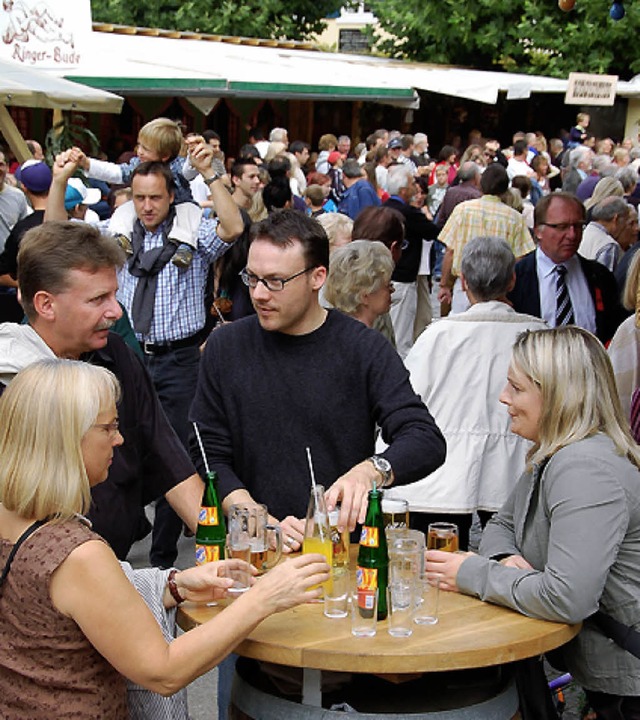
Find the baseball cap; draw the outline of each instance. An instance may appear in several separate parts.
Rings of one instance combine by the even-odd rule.
[[[42,161],[33,159],[29,159],[19,166],[15,173],[16,179],[28,190],[34,193],[44,193],[48,191],[52,181],[52,174],[50,169],[46,163]]]
[[[93,205],[101,200],[101,193],[99,189],[86,187],[80,178],[71,178],[68,182],[65,194],[65,208],[69,210],[80,204],[89,205]]]
[[[388,149],[401,149],[402,147],[402,143],[400,139],[398,138],[394,138],[389,141],[388,145]]]

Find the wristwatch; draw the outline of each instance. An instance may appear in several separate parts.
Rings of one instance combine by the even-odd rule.
[[[393,471],[391,465],[387,459],[378,455],[373,455],[367,459],[382,476],[382,482],[379,486],[383,488],[391,484]]]
[[[217,173],[212,176],[212,177],[208,178],[204,178],[204,183],[208,186],[209,186],[214,182],[217,180],[221,179],[222,176],[218,173]]]

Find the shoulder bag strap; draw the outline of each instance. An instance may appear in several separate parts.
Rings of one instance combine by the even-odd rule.
[[[1,575],[0,578],[0,587],[2,586],[9,571],[12,563],[17,552],[20,547],[39,527],[46,522],[42,520],[40,520],[35,522],[26,529],[18,539],[14,545],[10,553]]]

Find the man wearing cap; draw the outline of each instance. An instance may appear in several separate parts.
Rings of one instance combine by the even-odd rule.
[[[7,164],[4,152],[0,151],[0,251],[3,250],[7,238],[14,225],[19,221],[31,213],[24,193],[17,189],[6,184]]]
[[[45,162],[31,159],[23,163],[15,172],[15,177],[20,183],[25,196],[34,211],[20,220],[14,225],[6,240],[4,249],[0,255],[0,322],[19,322],[23,316],[23,311],[17,300],[16,292],[17,284],[17,255],[20,242],[26,231],[42,223],[52,177],[51,171]]]
[[[67,185],[64,203],[69,219],[87,222],[90,224],[97,224],[100,216],[88,207],[94,205],[100,201],[102,196],[99,189],[86,186],[80,178],[69,178]]]
[[[399,163],[402,152],[402,141],[400,137],[394,137],[389,141],[387,146],[392,163]]]

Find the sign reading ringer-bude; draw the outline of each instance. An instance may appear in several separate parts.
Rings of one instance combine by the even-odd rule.
[[[51,0],[2,0],[2,8],[0,12],[0,58],[38,69],[71,69],[80,66],[86,40],[92,31],[90,0],[77,0],[62,2]]]

